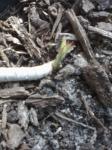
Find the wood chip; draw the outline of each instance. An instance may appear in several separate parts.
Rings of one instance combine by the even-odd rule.
[[[34,94],[36,95],[32,95],[27,99],[26,100],[26,104],[31,104],[37,106],[35,107],[40,107],[44,108],[50,106],[56,106],[56,105],[64,102],[64,98],[58,95],[50,96],[45,96],[38,94]]]
[[[20,143],[24,137],[25,136],[23,131],[21,130],[20,126],[17,125],[17,124],[14,124],[10,125],[10,127],[8,131],[8,135],[7,144],[8,148],[13,149],[17,148],[20,144]]]
[[[19,123],[23,129],[24,127],[25,131],[28,127],[29,121],[29,114],[28,109],[24,102],[20,102],[18,105],[18,113]]]
[[[29,97],[27,96],[29,96],[29,92],[27,90],[26,91],[24,87],[15,87],[11,88],[7,88],[0,90],[0,99],[16,99],[14,98],[19,99],[23,98],[22,99]]]

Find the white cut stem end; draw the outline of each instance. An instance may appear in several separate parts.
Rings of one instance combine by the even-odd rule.
[[[31,67],[8,67],[10,68],[2,67],[0,69],[0,82],[15,81],[25,81],[38,80],[52,73],[53,69],[53,61],[51,61],[49,62],[39,66]]]

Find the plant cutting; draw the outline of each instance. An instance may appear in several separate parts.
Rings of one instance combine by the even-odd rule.
[[[73,50],[74,46],[72,41],[74,40],[73,37],[71,38],[70,34],[69,37],[63,37],[59,48],[58,53],[55,59],[44,64],[39,66],[29,67],[8,67],[10,68],[5,67],[1,67],[0,70],[0,82],[17,81],[25,81],[38,80],[50,74],[54,71],[58,70],[60,67],[61,63],[68,53],[69,53]]]

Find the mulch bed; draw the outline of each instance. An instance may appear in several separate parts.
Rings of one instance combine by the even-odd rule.
[[[112,49],[112,4],[111,0],[41,0],[0,0],[0,67],[31,67],[41,65],[54,59],[58,52],[62,38],[71,35],[76,38],[73,42],[74,48],[65,58],[60,68],[51,74],[41,79],[34,81],[1,82],[0,87],[0,150],[63,150],[112,150]]]

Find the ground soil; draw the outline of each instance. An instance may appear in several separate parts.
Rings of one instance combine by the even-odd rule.
[[[90,87],[83,73],[83,69],[77,65],[77,63],[82,64],[82,59],[77,62],[77,58],[84,54],[83,48],[78,38],[75,42],[75,47],[72,52],[68,54],[62,63],[62,65],[59,70],[44,78],[37,81],[6,82],[0,84],[0,150],[10,150],[14,149],[21,150],[94,150],[112,150],[112,109],[110,106],[104,105],[105,101],[100,100],[101,95],[97,91],[101,92],[95,84],[96,89],[92,88],[94,82]],[[73,9],[77,16],[89,39],[95,58],[104,69],[108,78],[109,86],[112,90],[111,84],[112,80],[112,38],[108,38],[88,30],[84,24],[88,24],[94,27],[97,27],[108,32],[112,33],[112,4],[110,0],[103,1],[105,0],[65,0],[23,0],[19,1],[13,0],[7,0],[3,1],[1,0],[0,5],[0,67],[11,67],[36,66],[52,60],[56,57],[60,43],[59,33],[69,33],[74,34],[72,27],[66,15],[65,11],[69,9]],[[16,32],[13,29],[11,25],[15,20],[20,22],[21,26],[17,26],[19,31],[24,35],[24,38]],[[106,88],[105,80],[101,77],[101,84],[104,89]],[[38,54],[37,48],[39,50],[41,57]],[[112,91],[105,90],[107,93]],[[92,81],[90,77],[88,81]],[[99,75],[99,81],[100,79],[100,73]],[[109,98],[111,99],[111,94]]]

